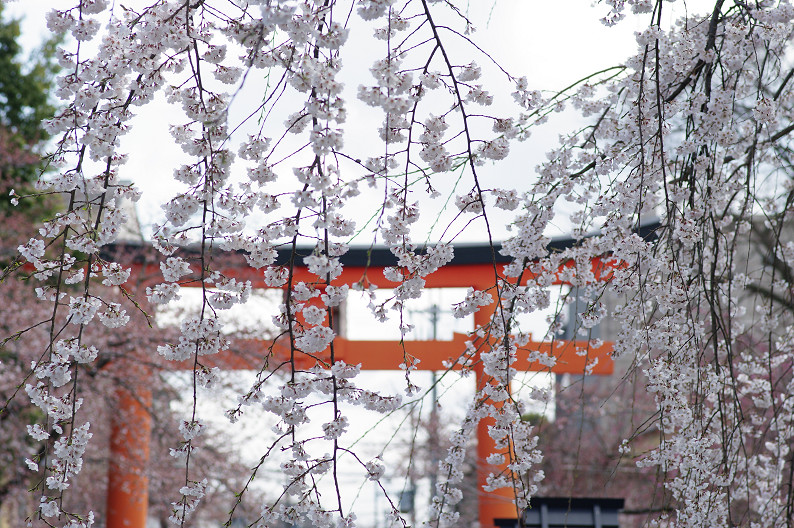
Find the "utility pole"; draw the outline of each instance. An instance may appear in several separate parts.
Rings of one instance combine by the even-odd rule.
[[[428,435],[428,448],[430,456],[430,498],[432,506],[432,499],[436,492],[437,476],[439,458],[438,453],[439,448],[438,421],[438,405],[437,382],[437,376],[435,371],[431,371],[431,411]],[[433,304],[429,310],[431,316],[432,332],[432,339],[437,341],[437,331],[440,309],[437,304]]]
[[[427,450],[429,457],[430,502],[429,505],[432,506],[432,499],[436,492],[436,488],[438,477],[438,466],[440,459],[440,444],[439,423],[438,400],[438,388],[437,390],[438,377],[436,371],[431,371],[431,388],[430,392],[431,400],[431,408],[428,426]],[[417,314],[429,314],[431,325],[431,339],[435,342],[438,338],[438,329],[440,317],[442,310],[438,304],[434,303],[429,308],[420,310],[412,310],[411,312]],[[413,488],[413,481],[411,485]]]

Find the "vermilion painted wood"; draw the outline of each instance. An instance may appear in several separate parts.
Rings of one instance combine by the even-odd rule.
[[[504,264],[480,263],[448,265],[425,277],[425,288],[448,288],[473,287],[480,290],[488,290],[493,288],[497,274],[502,277]],[[400,284],[384,278],[382,267],[345,266],[340,275],[331,282],[332,285],[353,284],[373,285],[379,288],[395,288]],[[252,268],[239,261],[225,266],[221,263],[213,268],[227,277],[251,282],[253,288],[262,289],[275,289],[264,283],[263,271]],[[591,271],[596,281],[607,280],[615,269],[623,267],[613,259],[606,257],[597,257],[591,260]],[[128,264],[131,268],[133,277],[145,277],[144,283],[148,285],[162,282],[157,265],[134,263]],[[293,282],[319,283],[324,282],[299,262],[293,268]],[[567,284],[565,271],[573,273],[577,270],[574,261],[569,261],[562,266],[551,283],[555,285]],[[521,277],[522,284],[537,277],[535,273],[526,270]],[[513,283],[516,279],[509,278]],[[194,272],[199,270],[194,266]]]
[[[106,528],[145,528],[148,510],[148,485],[147,468],[149,456],[149,441],[151,433],[152,421],[149,409],[151,405],[151,393],[146,387],[146,380],[138,380],[142,383],[135,385],[135,395],[125,388],[118,388],[117,393],[118,408],[112,419],[110,446],[111,455],[109,461],[108,490],[106,501]]]
[[[365,340],[351,340],[337,337],[334,341],[334,361],[342,361],[350,365],[360,364],[363,370],[394,370],[408,357],[420,360],[415,365],[418,370],[432,371],[459,370],[463,367],[456,362],[466,350],[467,335],[455,333],[452,340],[403,341]],[[604,343],[599,347],[594,347],[587,341],[558,341],[554,343],[544,342],[531,342],[519,348],[515,365],[518,370],[543,371],[558,374],[582,374],[588,365],[592,365],[591,374],[607,375],[613,373],[612,343]],[[289,344],[283,338],[274,342],[261,341],[261,349],[268,352],[255,356],[245,356],[226,351],[210,356],[199,357],[199,362],[208,367],[217,367],[229,370],[260,370],[266,353],[270,352],[269,367],[290,361]],[[330,348],[312,357],[300,352],[295,354],[296,367],[303,370],[313,367],[318,362],[328,364],[330,360]],[[555,365],[550,368],[539,361],[528,362],[531,352],[536,352],[555,358]],[[177,364],[181,369],[193,369],[193,360]]]
[[[146,458],[129,456],[135,441],[148,437],[151,426],[150,418],[139,397],[119,398],[120,412],[136,416],[142,425],[139,434],[131,435],[129,430],[113,429],[111,444],[111,459],[126,459],[139,466],[120,469],[111,465],[108,495],[108,528],[145,528],[146,509],[148,493],[145,469],[148,458],[148,439],[144,450],[137,451]],[[416,367],[421,370],[446,370],[444,362],[457,359],[465,349],[465,336],[457,334],[452,341],[352,341],[341,338],[334,339],[334,358],[350,364],[361,364],[363,370],[395,370],[405,359],[406,353],[420,360]],[[610,354],[613,344],[605,343],[596,349],[585,342],[560,342],[554,343],[531,343],[519,350],[517,366],[519,370],[549,371],[538,362],[528,363],[528,355],[533,351],[555,356],[556,361],[550,372],[580,374],[591,364],[593,374],[612,374],[613,364]],[[491,262],[472,262],[448,265],[425,277],[425,288],[472,287],[481,290],[490,290],[503,271],[504,258],[495,264]],[[199,359],[207,367],[217,366],[226,369],[262,369],[266,349],[274,352],[268,361],[268,367],[273,368],[290,360],[290,351],[282,339],[274,343],[262,343],[263,353],[254,357],[244,357],[227,352]],[[516,518],[517,510],[512,503],[512,490],[499,490],[492,493],[479,492],[480,528],[491,528],[496,518]],[[336,285],[360,283],[385,288],[393,288],[399,285],[383,277],[384,265],[366,266],[346,264],[340,276],[331,283]],[[484,460],[494,450],[494,444],[487,431],[493,420],[481,420],[477,427],[478,445],[478,481],[481,490],[489,473],[507,472],[506,465],[491,467]],[[224,266],[212,266],[227,277],[251,281],[253,288],[267,288],[261,271],[249,267],[238,254]],[[129,261],[114,255],[115,260],[132,268],[132,280],[143,286],[160,283],[159,267],[133,254]],[[590,267],[594,280],[607,280],[614,270],[622,266],[613,259],[605,257],[591,259]],[[312,368],[318,360],[328,363],[331,351],[327,350],[314,358],[298,352],[293,359],[297,369]],[[292,268],[292,282],[316,283],[320,280],[297,260]],[[552,284],[565,284],[571,273],[576,273],[574,262],[570,261],[560,267]],[[493,314],[495,304],[475,312],[475,326],[487,325]],[[476,354],[473,358],[477,387],[482,388],[488,381]],[[522,284],[537,276],[527,270],[521,277]],[[484,248],[483,261],[493,253],[488,248]],[[177,368],[193,369],[191,360]]]
[[[521,519],[520,512],[513,503],[514,497],[513,489],[502,488],[488,493],[484,491],[489,475],[513,474],[507,467],[510,457],[506,455],[504,463],[496,465],[488,464],[487,459],[490,454],[497,452],[505,453],[505,449],[497,449],[496,443],[489,434],[489,429],[496,421],[492,418],[482,418],[477,425],[477,461],[476,459],[479,520],[480,528],[494,528],[496,519]],[[476,328],[489,324],[496,308],[496,302],[482,308],[474,314],[474,322]],[[475,376],[476,387],[478,391],[482,390],[489,381],[485,374],[482,362],[476,362],[475,367]],[[500,409],[504,402],[496,402],[495,406]]]

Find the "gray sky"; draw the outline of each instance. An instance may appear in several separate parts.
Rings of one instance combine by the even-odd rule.
[[[604,5],[593,6],[589,0],[567,0],[556,2],[521,0],[478,1],[468,3],[468,13],[479,29],[472,38],[514,76],[528,76],[531,87],[543,90],[556,90],[589,73],[620,62],[635,50],[633,31],[642,24],[629,21],[611,29],[604,26],[598,20],[608,11]],[[180,112],[161,101],[146,108],[136,110],[138,114],[133,123],[133,130],[122,138],[122,149],[129,154],[129,161],[119,171],[122,179],[135,181],[144,194],[137,206],[142,223],[147,227],[161,218],[160,204],[181,189],[181,185],[171,181],[171,172],[183,156],[170,137],[166,123],[171,117],[175,123],[181,120]],[[484,169],[491,179],[503,182],[498,186],[523,188],[532,177],[534,167],[555,144],[559,133],[578,126],[568,115],[555,120],[525,143],[515,145],[509,158],[493,167]],[[10,2],[6,8],[7,15],[23,17],[23,41],[26,47],[36,46],[46,32],[44,17],[49,8],[71,4],[63,0]],[[361,37],[351,36],[350,51],[355,55],[363,52],[353,51],[371,48],[369,37],[365,34]],[[346,126],[349,131],[358,116],[360,121],[378,122],[356,113],[366,111],[352,102],[350,106],[350,117]],[[353,100],[357,85],[368,80],[342,78]],[[469,50],[452,48],[460,63],[467,63],[472,57]],[[479,240],[483,236],[475,232],[458,240]],[[504,238],[509,234],[497,227],[496,238]],[[500,101],[497,93],[494,108],[497,112]],[[143,4],[138,0],[132,0],[124,5]],[[357,56],[353,62],[347,57],[345,64],[358,63]],[[481,65],[486,61],[481,58],[476,58]],[[361,45],[352,41],[359,37]]]

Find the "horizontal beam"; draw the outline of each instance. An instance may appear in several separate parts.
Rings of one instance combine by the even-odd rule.
[[[459,370],[463,367],[458,362],[466,349],[467,335],[455,333],[452,340],[405,341],[351,340],[338,337],[334,340],[334,360],[351,365],[361,364],[362,370],[399,370],[399,365],[407,362],[418,370],[432,371]],[[614,365],[611,354],[613,348],[612,343],[604,343],[597,348],[587,341],[557,341],[553,342],[531,342],[518,349],[516,361],[513,366],[520,371],[543,371],[559,374],[591,374],[608,375],[613,373]],[[241,354],[225,351],[215,355],[201,357],[200,362],[207,367],[217,367],[227,370],[258,370],[263,367],[266,355],[272,350],[272,354],[267,358],[269,369],[290,361],[292,355],[286,338],[275,341],[261,341],[261,353]],[[318,363],[330,364],[330,348],[319,354],[308,355],[296,350],[293,359],[296,368],[306,370],[313,367]],[[180,362],[178,368],[193,369],[193,361]],[[530,362],[530,356],[537,357],[539,353],[542,357]]]
[[[493,286],[498,275],[502,276],[503,266],[513,261],[512,257],[501,254],[502,244],[455,244],[453,261],[425,278],[427,288],[456,287],[474,287],[483,291]],[[361,282],[384,288],[394,288],[400,284],[387,280],[383,275],[383,268],[397,266],[397,258],[386,247],[351,247],[338,259],[343,267],[342,273],[332,284],[353,284]],[[159,263],[162,257],[150,244],[130,244],[117,243],[103,246],[100,256],[107,261],[113,261],[132,268],[133,276],[132,281],[144,285],[151,285],[161,282]],[[211,269],[241,280],[250,280],[254,288],[268,288],[263,279],[263,271],[252,268],[247,262],[243,251],[215,253],[211,256]],[[292,267],[294,280],[310,283],[323,282],[303,265],[303,259],[314,252],[314,247],[296,247],[293,255],[291,247],[283,247],[278,250],[274,265]],[[612,270],[625,265],[607,254],[591,259],[591,270],[596,280],[608,280]],[[549,254],[559,253],[577,245],[582,240],[570,238],[555,238],[545,246]],[[175,254],[194,264],[194,272],[197,277],[200,253],[196,247],[179,247]],[[654,241],[657,236],[656,232],[661,226],[657,223],[638,227],[633,231],[645,241]],[[566,284],[567,271],[575,267],[571,260],[562,264],[557,273],[555,284]],[[535,275],[525,270],[521,282],[533,279]],[[198,285],[185,282],[185,286]]]
[[[468,264],[447,265],[424,277],[425,288],[465,288],[472,287],[478,290],[485,291],[493,288],[499,278],[503,278],[503,265],[491,263],[472,263]],[[330,283],[335,286],[361,284],[391,289],[398,287],[400,283],[385,278],[381,267],[363,267],[350,265],[343,268],[341,274]],[[249,266],[216,262],[212,269],[221,273],[226,277],[242,281],[250,281],[254,289],[284,289],[286,285],[274,288],[265,283],[263,270],[258,270]],[[159,265],[152,263],[122,262],[123,265],[131,267],[133,280],[141,286],[152,286],[162,282]],[[589,272],[596,281],[609,280],[614,270],[621,268],[624,264],[608,256],[591,258]],[[325,287],[324,280],[312,273],[304,265],[296,263],[293,267],[292,276],[292,283],[303,282]],[[554,285],[569,284],[569,274],[578,272],[572,260],[561,265],[552,281]],[[200,283],[189,276],[179,283],[185,287],[199,287]],[[526,269],[521,278],[522,285],[538,276]],[[194,277],[198,277],[198,267],[193,265]]]

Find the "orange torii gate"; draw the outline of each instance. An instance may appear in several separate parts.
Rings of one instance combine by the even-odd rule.
[[[151,430],[151,419],[148,409],[152,398],[145,383],[135,383],[134,378],[144,381],[147,375],[141,368],[127,370],[133,379],[119,390],[117,417],[126,417],[114,423],[111,433],[111,451],[107,503],[107,528],[145,528],[148,500],[148,482],[146,468],[149,454],[148,441]],[[459,358],[465,349],[466,336],[457,334],[452,341],[352,341],[339,337],[334,340],[334,359],[361,365],[362,370],[396,370],[406,353],[421,360],[417,366],[418,370],[448,370],[444,365]],[[612,343],[604,343],[599,347],[593,347],[586,341],[558,341],[554,343],[530,343],[520,349],[517,365],[526,365],[527,370],[582,374],[588,369],[592,374],[611,374],[613,370],[611,355]],[[510,259],[499,254],[498,247],[478,245],[456,245],[454,261],[426,277],[425,288],[471,287],[484,291],[494,286],[494,275],[498,265],[509,263]],[[383,267],[396,265],[396,258],[385,248],[351,249],[340,259],[344,267],[341,274],[332,284],[352,284],[363,280],[380,288],[393,288],[399,285],[384,278]],[[144,246],[116,245],[108,248],[103,256],[131,267],[139,282],[158,283],[159,263]],[[479,495],[480,528],[493,528],[495,519],[517,518],[510,489]],[[241,253],[224,256],[223,266],[213,264],[227,277],[251,281],[254,288],[267,288],[261,272],[250,267]],[[485,459],[495,445],[488,433],[489,420],[482,420],[477,427],[478,483],[481,490],[489,473],[498,473],[507,468],[487,465]],[[261,369],[262,358],[245,358],[226,351],[212,356],[201,356],[201,363],[208,367],[216,366],[226,369]],[[302,257],[311,254],[311,249],[298,248],[298,258],[290,260],[288,251],[280,253],[277,263],[293,262],[293,281],[318,282],[303,264]],[[617,263],[605,257],[591,260],[592,272],[598,280],[606,280]],[[496,308],[496,302],[474,313],[474,328],[488,325]],[[555,357],[557,362],[551,369],[536,362],[528,364],[529,354],[536,351]],[[476,388],[481,389],[488,381],[476,356],[473,367],[476,375]],[[553,252],[574,243],[569,240],[556,240],[548,247]],[[274,354],[289,358],[289,348],[273,342]],[[314,366],[317,360],[306,355],[304,367]],[[330,357],[327,350],[316,357],[327,362]],[[179,250],[186,259],[192,257],[189,249]],[[575,265],[570,262],[563,267],[571,268]],[[586,355],[577,354],[585,349]],[[192,368],[192,364],[179,367]]]

